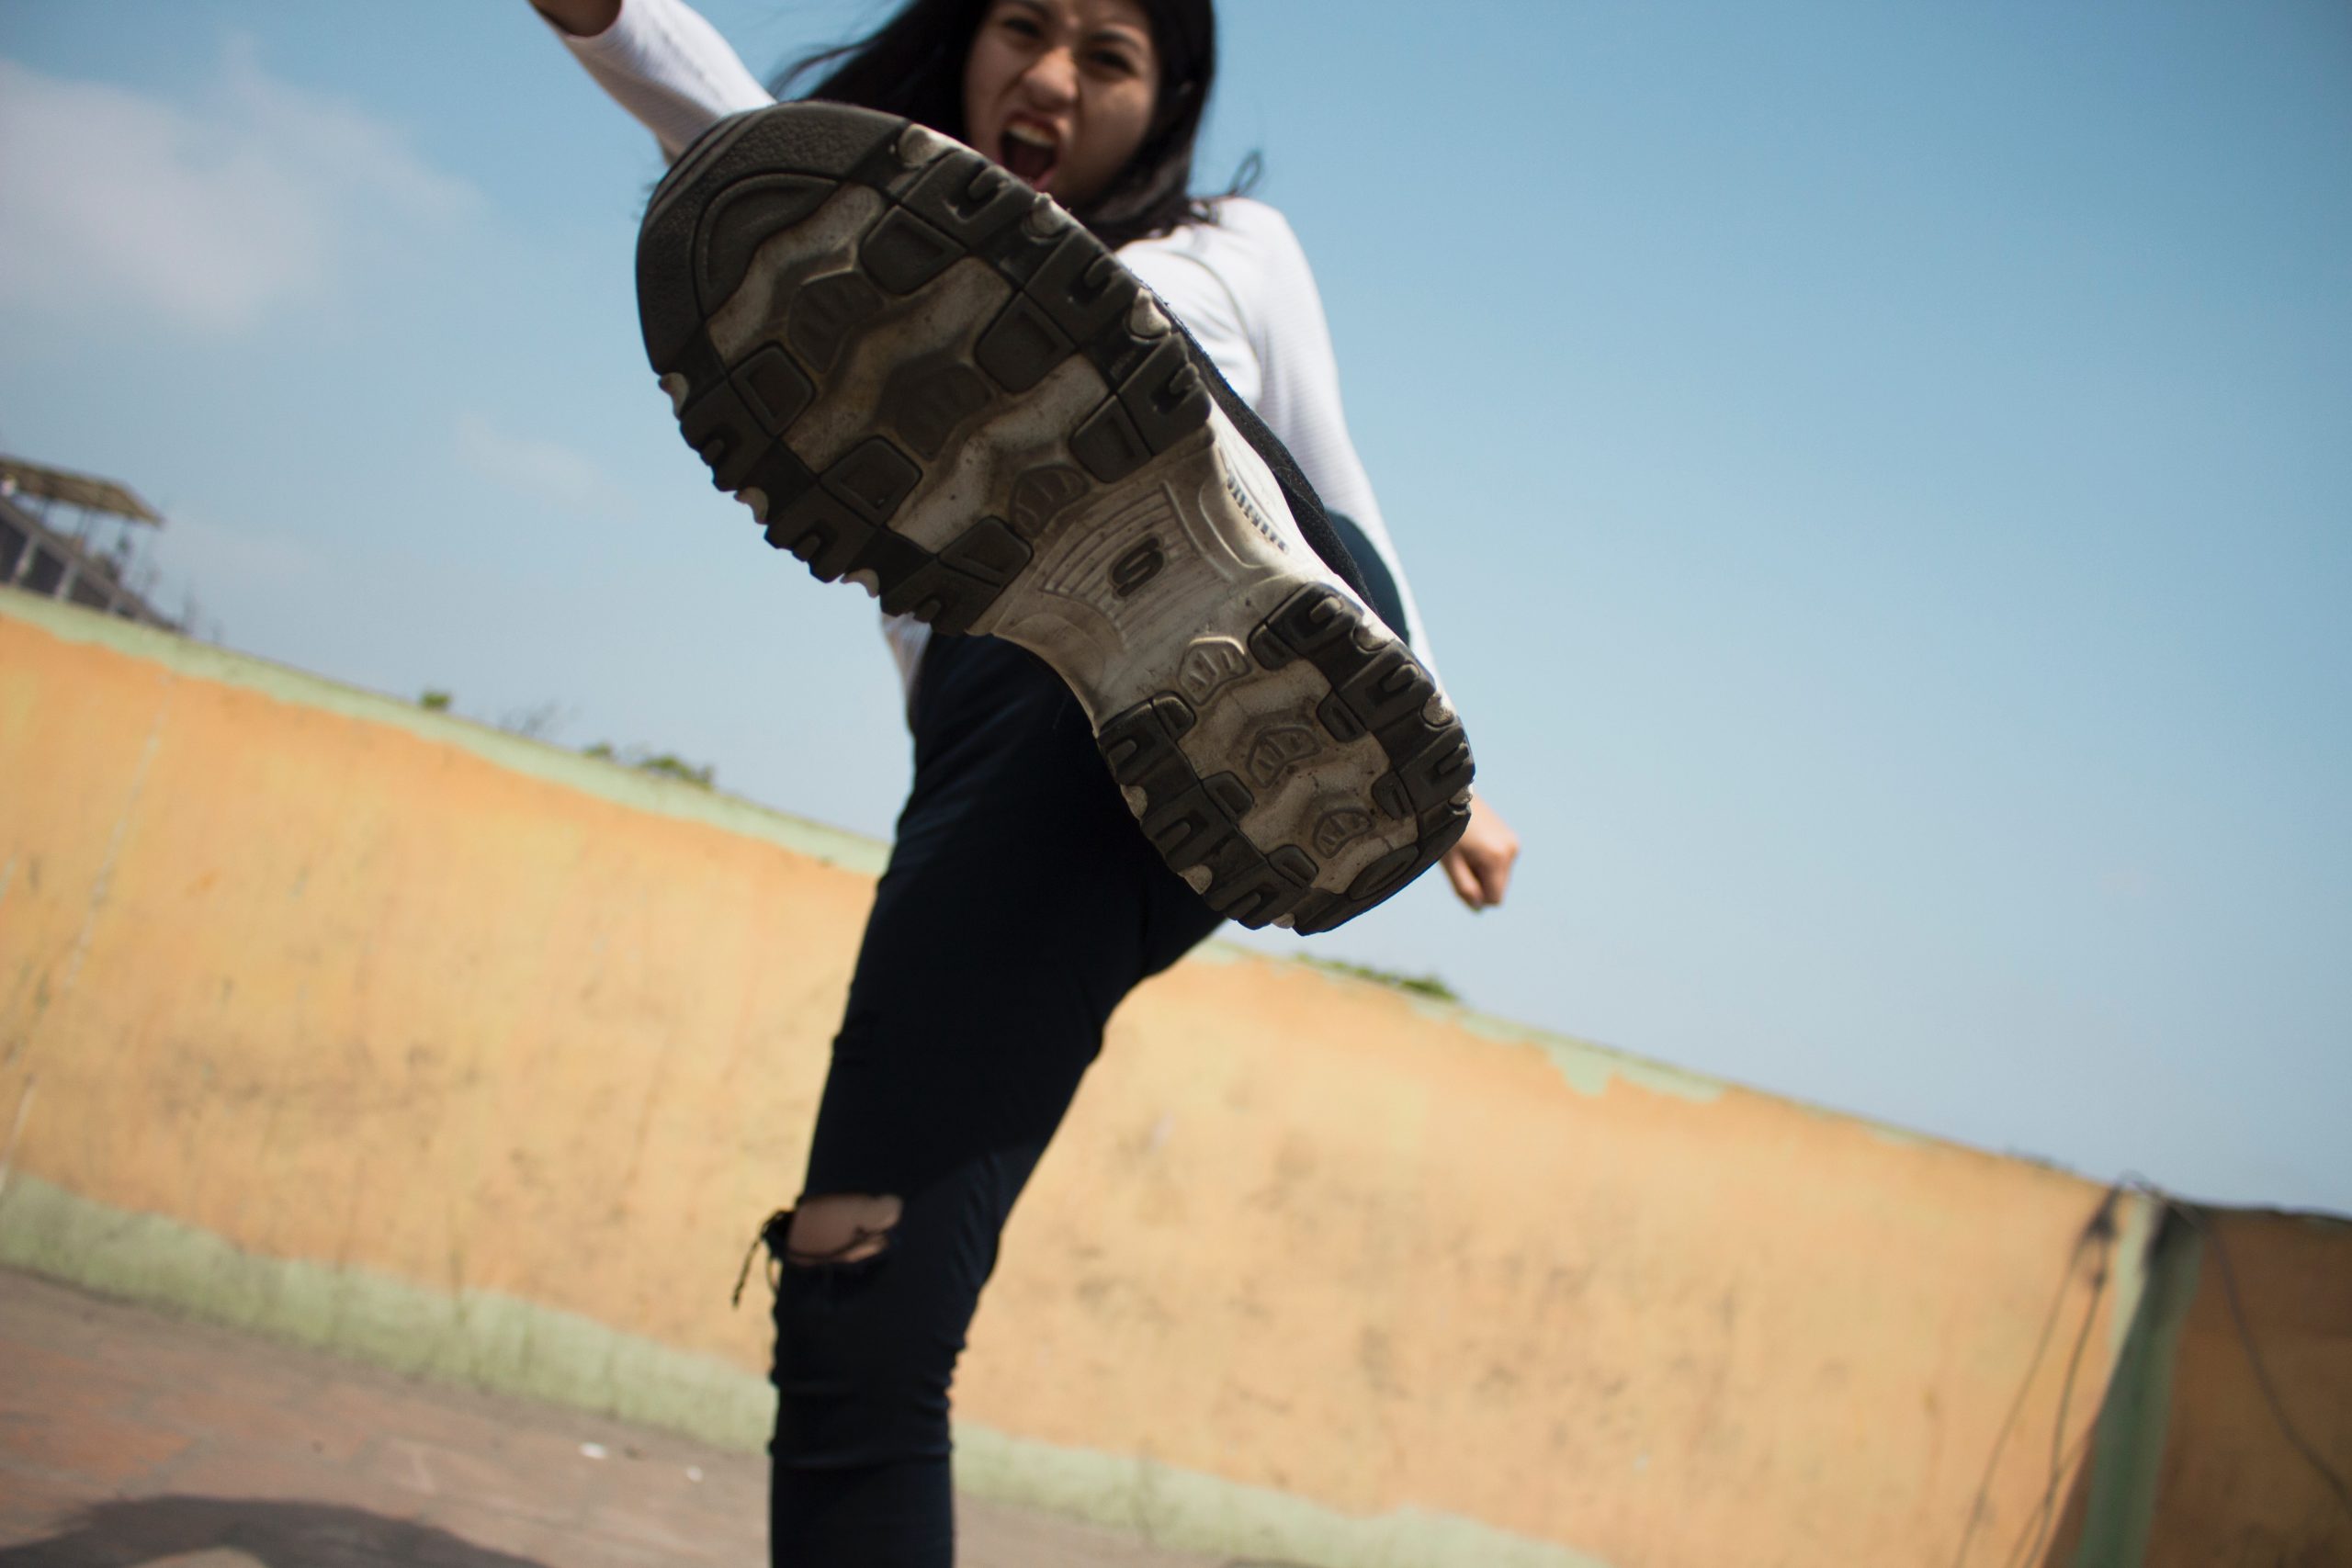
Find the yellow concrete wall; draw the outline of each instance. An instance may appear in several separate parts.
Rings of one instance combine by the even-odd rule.
[[[1301,966],[1212,949],[1152,983],[1129,1005],[1013,1226],[959,1383],[959,1416],[997,1433],[1290,1495],[1346,1516],[1460,1517],[1560,1551],[1547,1563],[1907,1565],[2002,1562],[2051,1492],[2050,1435],[2068,1447],[2094,1416],[2134,1280],[2077,1245],[2102,1196],[2083,1181],[1488,1022]],[[501,1292],[760,1371],[764,1314],[727,1309],[726,1286],[759,1218],[791,1197],[870,882],[854,848],[777,818],[229,657],[0,593],[0,1103],[12,1169],[114,1208],[169,1216],[257,1255],[371,1270],[435,1291]],[[2061,1362],[2079,1321],[2096,1325],[2063,1421]]]

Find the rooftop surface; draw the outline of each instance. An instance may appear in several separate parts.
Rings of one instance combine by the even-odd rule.
[[[95,1296],[24,1273],[0,1275],[0,1564],[62,1568],[169,1562],[182,1568],[594,1568],[764,1563],[765,1460],[571,1411],[438,1385]],[[1219,1568],[1220,1560],[1157,1548],[1132,1537],[967,1498],[959,1503],[961,1568]]]
[[[0,493],[61,502],[74,507],[100,512],[133,522],[161,526],[164,519],[133,491],[119,481],[48,467],[12,457],[0,457]]]

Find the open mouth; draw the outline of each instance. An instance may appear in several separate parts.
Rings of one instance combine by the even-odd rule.
[[[1008,123],[1000,134],[1001,162],[1011,173],[1035,190],[1047,191],[1059,161],[1059,138],[1051,129],[1030,121],[1016,119]]]

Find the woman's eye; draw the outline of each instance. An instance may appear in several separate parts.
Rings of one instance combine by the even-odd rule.
[[[1003,28],[1020,38],[1032,39],[1042,36],[1042,29],[1034,18],[1022,13],[1012,13],[1002,17],[1000,24]]]
[[[1111,73],[1123,75],[1135,74],[1136,67],[1133,60],[1123,51],[1113,50],[1096,51],[1091,57],[1093,63],[1099,68]]]

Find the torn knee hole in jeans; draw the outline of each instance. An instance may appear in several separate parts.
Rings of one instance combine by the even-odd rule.
[[[775,1211],[763,1226],[746,1256],[730,1301],[739,1304],[752,1262],[763,1246],[769,1253],[768,1280],[772,1290],[780,1286],[783,1269],[865,1271],[886,1254],[902,1214],[902,1201],[893,1194],[827,1194],[804,1197],[798,1208]]]

